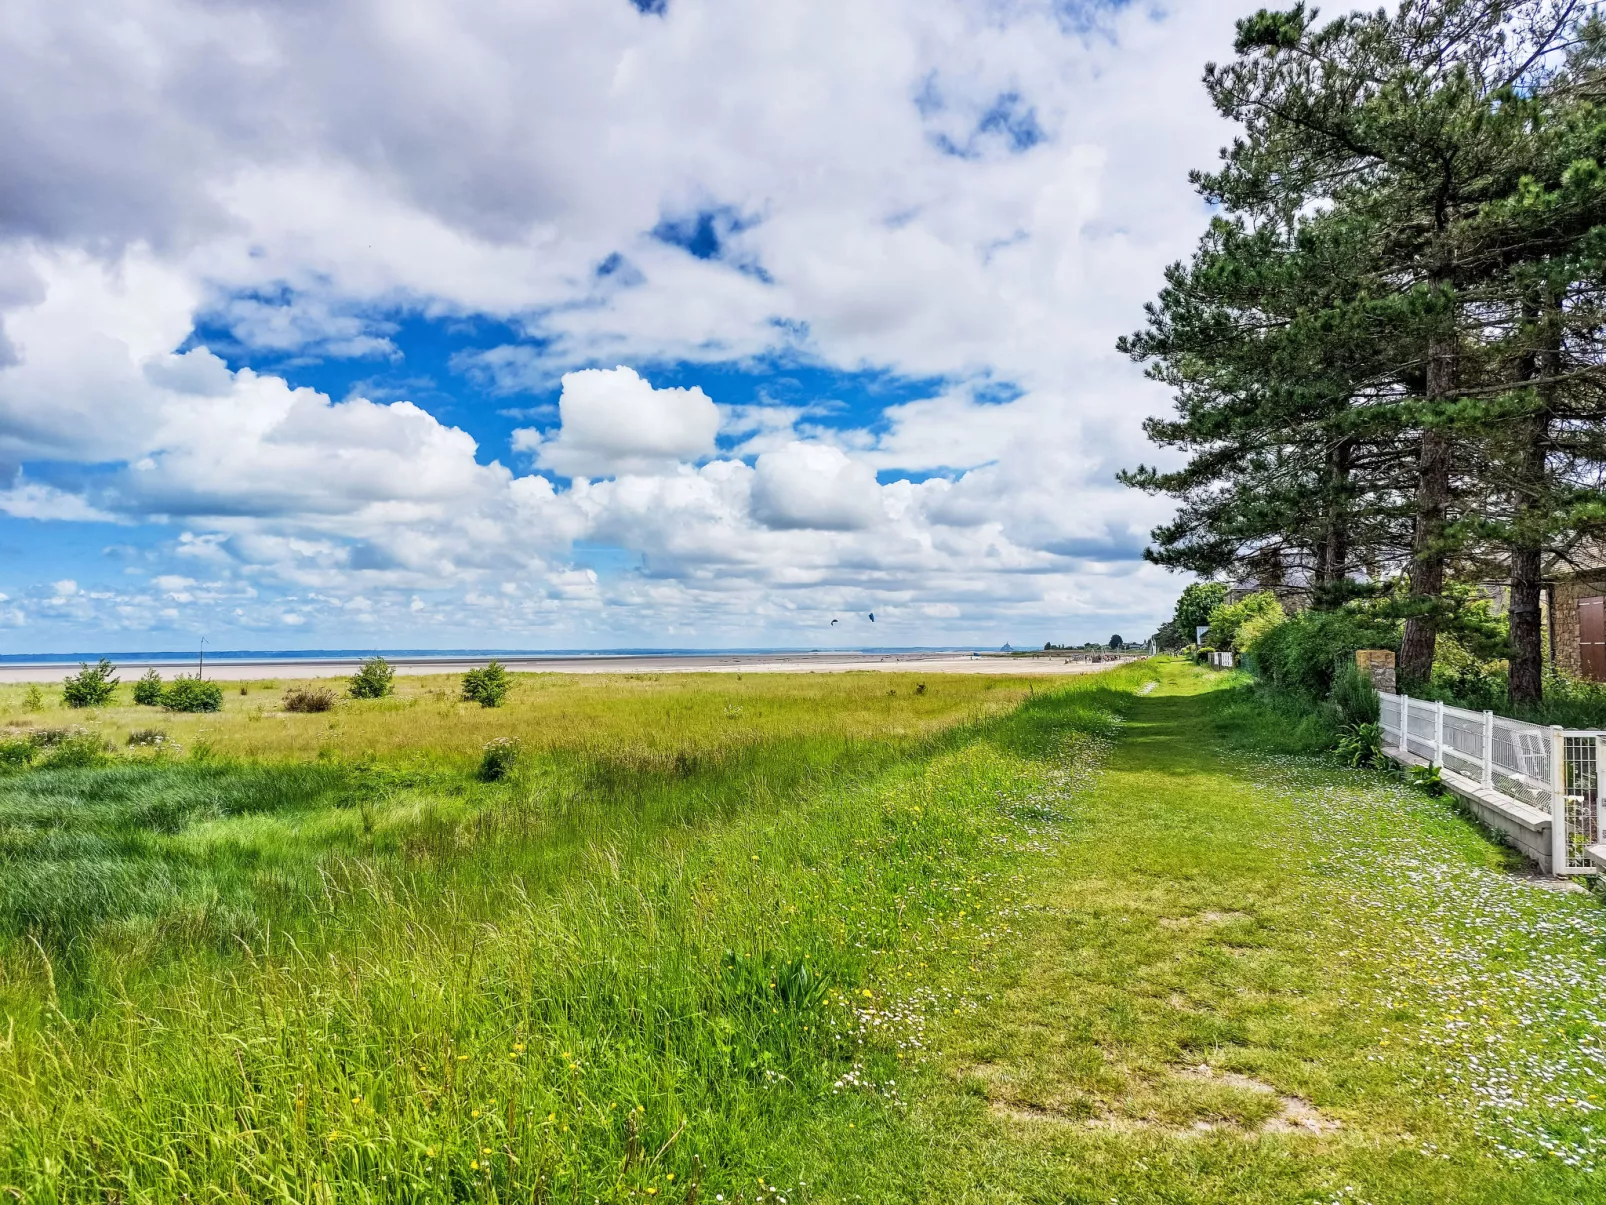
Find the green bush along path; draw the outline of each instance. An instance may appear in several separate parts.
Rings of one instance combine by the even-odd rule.
[[[1059,685],[919,737],[770,736],[740,750],[620,762],[605,749],[528,752],[494,784],[448,763],[166,761],[20,773],[0,780],[0,1201],[1388,1202],[1605,1200],[1602,1049],[1606,914],[1592,897],[1533,881],[1448,806],[1379,773],[1348,771],[1299,749],[1303,729],[1257,702],[1239,677],[1151,661]]]

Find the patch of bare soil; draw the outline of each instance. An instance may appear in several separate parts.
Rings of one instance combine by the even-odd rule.
[[[1207,911],[1193,915],[1170,918],[1160,918],[1158,922],[1162,927],[1173,929],[1206,926],[1215,926],[1238,920],[1248,919],[1248,914],[1236,911]]]
[[[1172,1072],[1173,1079],[1217,1085],[1276,1098],[1278,1110],[1256,1125],[1248,1126],[1217,1119],[1200,1119],[1182,1126],[1153,1119],[1131,1116],[1105,1108],[1088,1117],[1085,1113],[1076,1115],[1047,1106],[994,1097],[989,1108],[996,1115],[1021,1123],[1076,1125],[1102,1131],[1124,1133],[1159,1133],[1177,1137],[1190,1137],[1218,1133],[1246,1135],[1267,1134],[1327,1135],[1338,1131],[1340,1122],[1323,1114],[1304,1098],[1278,1092],[1271,1084],[1240,1073],[1215,1069],[1204,1064]],[[970,1070],[994,1089],[1007,1084],[1008,1076],[998,1074],[997,1067],[975,1067]]]
[[[1234,1072],[1217,1070],[1206,1064],[1175,1073],[1178,1078],[1220,1084],[1245,1091],[1276,1096],[1280,1107],[1278,1112],[1256,1127],[1256,1132],[1327,1134],[1340,1128],[1339,1121],[1324,1116],[1313,1105],[1299,1097],[1280,1093],[1272,1086],[1255,1078]],[[1239,1128],[1217,1126],[1206,1123],[1195,1123],[1195,1128],[1202,1124],[1210,1128]]]

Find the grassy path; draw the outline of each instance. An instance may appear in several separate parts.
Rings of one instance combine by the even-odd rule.
[[[1530,880],[1450,808],[1389,778],[1294,755],[1298,725],[1261,708],[1223,676],[1162,662],[1071,681],[921,737],[917,720],[964,713],[986,694],[938,681],[907,699],[877,684],[691,684],[597,706],[619,743],[532,755],[508,781],[479,784],[450,759],[256,764],[197,758],[12,775],[0,788],[0,1202],[692,1202],[1324,1203],[1605,1201],[1606,907]]]
[[[1606,1198],[1595,1111],[1606,1101],[1606,911],[1583,893],[1558,893],[1512,872],[1508,858],[1444,805],[1386,779],[1276,754],[1277,720],[1214,689],[1221,681],[1175,666],[1152,694],[1125,697],[1123,731],[1094,786],[1080,795],[1035,895],[1027,937],[989,1007],[954,1030],[944,1060],[949,1084],[918,1117],[931,1140],[925,1199],[1056,1201],[1574,1201]]]

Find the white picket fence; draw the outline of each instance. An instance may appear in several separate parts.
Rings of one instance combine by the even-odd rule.
[[[1490,711],[1476,712],[1396,694],[1381,693],[1385,751],[1405,751],[1440,767],[1462,781],[1449,780],[1452,788],[1464,784],[1548,814],[1551,845],[1549,860],[1555,874],[1590,874],[1596,871],[1585,850],[1602,842],[1603,824],[1599,769],[1606,761],[1606,732],[1540,726],[1499,716]]]

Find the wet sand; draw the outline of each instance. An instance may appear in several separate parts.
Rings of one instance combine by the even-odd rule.
[[[1000,675],[1058,675],[1096,672],[1117,663],[1113,658],[1098,662],[1062,655],[1028,655],[928,653],[871,654],[823,653],[554,656],[512,655],[497,658],[512,672],[608,674],[713,673],[838,673],[855,671],[995,674]],[[205,677],[220,681],[290,680],[349,676],[358,667],[356,658],[224,660],[206,662]],[[418,657],[390,659],[398,675],[457,674],[486,663],[488,658]],[[0,683],[57,683],[78,669],[76,664],[51,663],[31,664],[16,663],[0,666]],[[165,677],[196,671],[196,663],[114,657],[120,678],[127,683],[154,665]]]

